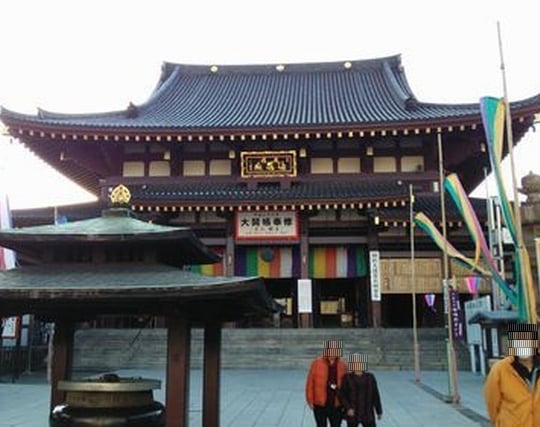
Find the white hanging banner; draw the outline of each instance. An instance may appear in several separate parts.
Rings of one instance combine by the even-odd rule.
[[[312,313],[312,279],[298,279],[297,285],[298,305],[298,313]]]
[[[381,286],[380,263],[380,251],[369,251],[370,269],[371,296],[371,301],[381,301]]]
[[[2,338],[7,339],[13,339],[17,338],[19,330],[20,324],[20,317],[10,317],[2,319]]]

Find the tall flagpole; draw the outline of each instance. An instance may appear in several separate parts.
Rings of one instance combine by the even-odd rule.
[[[417,329],[417,317],[416,294],[416,281],[415,258],[415,247],[414,224],[414,197],[412,184],[409,184],[410,210],[410,241],[411,263],[411,278],[412,294],[413,316],[413,348],[414,356],[415,378],[415,382],[420,383],[420,363],[419,354],[420,356]]]
[[[446,318],[447,338],[446,342],[447,350],[448,386],[448,399],[453,403],[457,404],[460,400],[457,381],[457,370],[454,346],[452,323],[452,315],[450,305],[450,292],[448,280],[449,272],[449,263],[447,243],[446,214],[444,188],[444,168],[441,129],[437,129],[437,138],[439,165],[439,186],[443,235],[444,239],[443,256],[443,290],[446,308]]]
[[[503,99],[505,106],[508,151],[510,160],[514,205],[514,216],[516,224],[516,236],[519,254],[522,261],[520,267],[520,275],[522,285],[528,294],[530,296],[534,290],[529,288],[528,281],[526,276],[524,263],[527,257],[523,237],[521,216],[517,182],[513,152],[513,136],[511,114],[507,90],[506,76],[503,52],[501,29],[499,20],[497,26],[499,50],[500,57],[503,88]],[[536,324],[536,307],[527,306],[527,312],[529,315],[529,322],[532,318]],[[526,299],[528,305],[530,301],[530,297]]]

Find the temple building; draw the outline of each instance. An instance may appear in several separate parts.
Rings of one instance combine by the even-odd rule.
[[[458,174],[467,192],[477,188],[490,168],[479,104],[426,103],[417,99],[409,85],[399,55],[375,59],[324,63],[253,65],[188,65],[164,63],[159,81],[147,101],[139,105],[129,104],[124,110],[87,114],[57,113],[41,110],[35,115],[22,114],[2,108],[0,118],[10,134],[63,174],[105,201],[112,189],[122,184],[131,190],[131,208],[141,218],[163,225],[190,227],[208,248],[223,257],[220,263],[191,267],[194,272],[223,276],[261,276],[268,292],[286,307],[279,324],[292,327],[313,326],[399,327],[411,325],[412,292],[423,308],[418,314],[421,325],[442,325],[442,254],[424,234],[416,233],[415,284],[411,278],[410,226],[411,190],[414,194],[414,208],[441,222],[439,170]],[[540,94],[510,103],[514,144],[531,128],[540,109]],[[446,220],[450,240],[461,250],[472,252],[472,244],[457,212],[448,201]],[[471,298],[462,278],[469,273],[454,266],[452,272],[462,299]],[[486,219],[485,200],[472,200],[482,221]],[[17,212],[15,225],[31,223],[30,213]],[[426,295],[433,295],[436,310],[429,311]],[[83,208],[71,207],[66,212],[83,216]],[[481,293],[491,292],[487,281],[479,288]]]

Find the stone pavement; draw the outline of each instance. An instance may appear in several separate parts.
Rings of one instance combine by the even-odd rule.
[[[414,373],[409,371],[376,371],[383,404],[383,417],[377,426],[384,427],[451,427],[488,426],[482,394],[483,378],[479,375],[467,372],[458,372],[458,388],[461,398],[461,405],[446,404],[441,400],[448,391],[447,372],[421,372],[421,384],[414,383]],[[315,425],[312,413],[304,402],[304,383],[306,374],[305,370],[249,370],[224,369],[222,373],[221,427],[311,427]],[[47,427],[49,388],[42,373],[24,375],[15,383],[11,383],[9,378],[3,378],[0,382],[0,427]],[[193,370],[191,374],[190,427],[201,426],[201,370]],[[164,372],[157,370],[117,370],[118,375],[129,377],[164,379]],[[155,392],[155,400],[164,401],[164,383],[162,389]],[[85,377],[76,373],[73,378]]]

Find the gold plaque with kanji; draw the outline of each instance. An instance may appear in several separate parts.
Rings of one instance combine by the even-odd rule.
[[[292,150],[288,151],[268,151],[246,152],[241,152],[241,176],[244,178],[266,177],[270,178],[275,177],[295,177],[297,173],[296,151]]]

